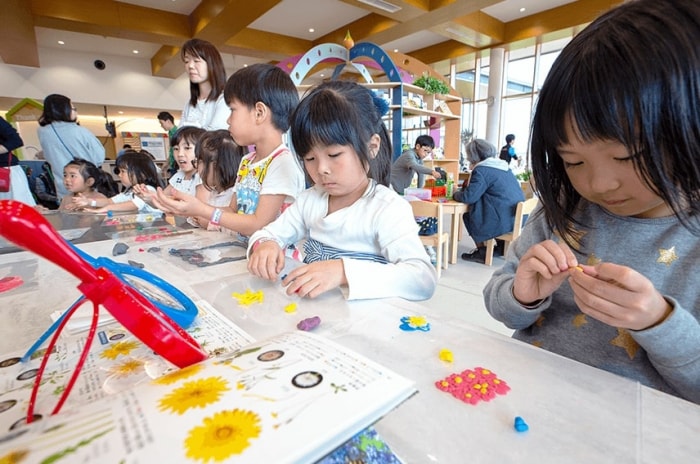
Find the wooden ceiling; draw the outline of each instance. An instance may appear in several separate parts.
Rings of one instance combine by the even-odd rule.
[[[153,76],[175,78],[184,73],[179,54],[179,46],[189,38],[196,37],[211,41],[223,53],[253,57],[272,62],[304,53],[317,44],[341,42],[349,29],[355,41],[369,41],[383,46],[421,31],[429,31],[445,38],[437,43],[403,52],[427,64],[458,57],[480,49],[537,38],[550,33],[576,28],[592,20],[602,12],[621,2],[621,0],[579,0],[509,22],[503,22],[481,11],[503,2],[498,0],[385,0],[401,8],[393,14],[356,0],[340,0],[345,4],[365,10],[366,14],[312,40],[260,30],[249,26],[285,1],[290,3],[294,0],[201,0],[188,15],[112,0],[3,0],[0,12],[0,56],[6,64],[40,67],[38,45],[34,28],[38,27],[133,40],[155,44],[159,47],[150,59]],[[317,0],[318,7],[322,9],[328,0]]]

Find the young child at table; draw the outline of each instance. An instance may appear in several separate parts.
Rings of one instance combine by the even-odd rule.
[[[64,211],[75,211],[81,209],[73,199],[80,198],[84,200],[89,204],[94,200],[107,200],[110,196],[115,194],[112,187],[111,175],[96,166],[92,162],[82,159],[73,159],[63,168],[63,184],[69,193],[62,198],[60,205],[59,210]]]
[[[206,131],[197,144],[195,165],[202,182],[196,188],[196,196],[200,201],[217,208],[228,211],[234,211],[236,206],[233,200],[235,196],[234,187],[236,182],[239,165],[247,150],[237,145],[227,130]],[[204,221],[200,218],[190,217],[188,223],[210,230],[222,230],[221,225],[213,225],[208,221]]]
[[[287,293],[312,298],[336,287],[347,287],[347,299],[395,297],[417,300],[431,298],[436,286],[436,275],[417,233],[418,229],[409,203],[388,187],[391,158],[391,143],[382,117],[388,108],[383,100],[361,85],[343,81],[329,81],[313,89],[301,102],[293,114],[291,125],[291,139],[296,152],[313,184],[276,220],[251,236],[248,269],[254,275],[271,280],[277,279],[285,264],[285,247],[304,239],[304,265],[297,267],[282,278]]]
[[[144,184],[148,190],[153,192],[157,187],[162,189],[163,183],[159,171],[150,153],[143,151],[128,150],[117,159],[115,165],[115,172],[118,176],[125,190],[110,198],[89,200],[79,197],[73,198],[73,202],[77,207],[84,208],[89,212],[100,213],[105,213],[109,211],[120,212],[129,212],[150,213],[159,211],[134,193],[133,185]]]
[[[173,192],[171,196],[160,190],[154,202],[162,210],[178,215],[196,217],[200,223],[210,223],[238,233],[240,238],[244,240],[253,233],[274,220],[298,195],[305,188],[303,171],[295,157],[283,143],[283,134],[289,129],[289,118],[298,102],[298,93],[289,75],[276,66],[260,63],[239,69],[228,79],[224,91],[224,97],[232,112],[228,121],[230,134],[240,147],[255,146],[256,150],[244,157],[240,164],[232,202],[236,206],[230,210],[215,207],[193,196],[180,192]]]
[[[170,178],[164,191],[166,195],[170,195],[175,190],[181,191],[191,195],[195,195],[197,187],[201,182],[201,178],[197,172],[195,156],[195,148],[199,140],[206,132],[206,130],[195,126],[185,126],[178,129],[172,137],[170,142],[173,149],[173,156],[178,169]],[[133,186],[135,194],[151,205],[153,204],[152,198],[155,194],[155,191],[149,189],[147,185],[143,184],[138,184]]]
[[[531,154],[533,173],[542,206],[527,223],[502,269],[496,271],[484,291],[487,310],[497,319],[516,330],[514,337],[576,360],[627,377],[648,386],[700,404],[700,286],[696,283],[700,270],[700,59],[700,3],[696,0],[640,0],[625,3],[598,18],[572,40],[556,60],[540,92],[533,123]]]

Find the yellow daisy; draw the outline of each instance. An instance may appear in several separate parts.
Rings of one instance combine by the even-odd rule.
[[[157,384],[166,385],[172,384],[180,380],[190,377],[194,375],[203,369],[202,364],[194,364],[189,366],[169,373],[157,379],[153,380],[153,383]]]
[[[5,455],[0,457],[0,464],[17,464],[23,462],[25,458],[30,452],[27,450],[15,450]]]
[[[159,410],[166,412],[169,410],[181,415],[190,408],[202,408],[218,401],[223,393],[229,390],[228,382],[220,377],[210,377],[203,379],[198,379],[193,381],[187,382],[162,398],[159,402]]]
[[[223,461],[235,454],[239,454],[249,447],[251,439],[258,438],[261,432],[260,418],[255,412],[235,409],[218,412],[210,417],[204,419],[202,424],[191,429],[185,441],[186,454],[188,458],[200,460],[206,462],[211,461]]]
[[[108,369],[109,373],[118,377],[127,377],[136,373],[140,372],[144,364],[144,362],[140,360],[132,358],[112,366]]]
[[[122,341],[116,343],[110,347],[104,350],[100,355],[100,357],[113,360],[122,355],[129,355],[131,351],[139,347],[139,342],[135,341]]]

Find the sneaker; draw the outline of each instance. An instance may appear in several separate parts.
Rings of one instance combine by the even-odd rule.
[[[437,255],[434,247],[430,246],[426,246],[428,247],[425,247],[426,251],[430,258],[431,263],[434,265],[438,264],[437,263]]]
[[[461,258],[466,261],[476,262],[478,263],[485,264],[486,247],[479,247],[474,251],[470,253],[462,253]]]

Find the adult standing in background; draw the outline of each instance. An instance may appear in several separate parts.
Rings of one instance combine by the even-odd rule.
[[[58,94],[51,94],[44,99],[44,106],[42,114],[39,119],[39,126],[37,130],[38,138],[43,150],[45,159],[50,163],[53,173],[63,173],[64,166],[75,158],[80,158],[91,162],[99,167],[103,164],[105,157],[105,148],[93,133],[77,124],[77,116],[76,109],[68,97]],[[69,193],[62,182],[55,182],[58,197],[61,198]]]
[[[190,80],[190,98],[183,111],[180,122],[180,126],[195,126],[207,130],[228,129],[227,121],[230,114],[230,109],[224,100],[223,90],[226,83],[225,69],[221,55],[214,45],[209,42],[199,39],[190,39],[182,46],[181,56]]]
[[[163,174],[166,179],[171,177],[174,173],[178,171],[178,167],[175,161],[173,151],[173,137],[178,128],[175,124],[173,115],[166,111],[162,111],[157,116],[158,121],[163,129],[168,133],[169,149],[168,161],[163,170]]]
[[[470,178],[467,185],[453,195],[453,200],[468,204],[468,211],[462,216],[468,232],[478,247],[474,252],[462,254],[462,259],[475,262],[484,263],[486,247],[484,242],[512,230],[518,202],[525,200],[524,195],[519,183],[505,161],[496,157],[497,151],[495,146],[483,139],[475,139],[465,147],[467,158],[472,168]]]
[[[440,179],[441,175],[438,171],[423,165],[423,159],[430,154],[435,146],[434,139],[428,135],[422,135],[417,138],[413,149],[407,150],[393,162],[391,169],[390,182],[395,191],[403,195],[406,188],[410,186],[414,174],[418,173],[418,181],[417,185],[421,188],[424,184],[424,176],[427,174],[431,175],[436,179]]]
[[[26,174],[19,164],[19,159],[11,152],[24,144],[20,136],[14,127],[0,116],[0,168],[10,167],[10,192],[0,192],[0,199],[12,199],[23,202],[32,206],[36,206],[36,203],[30,190]]]

